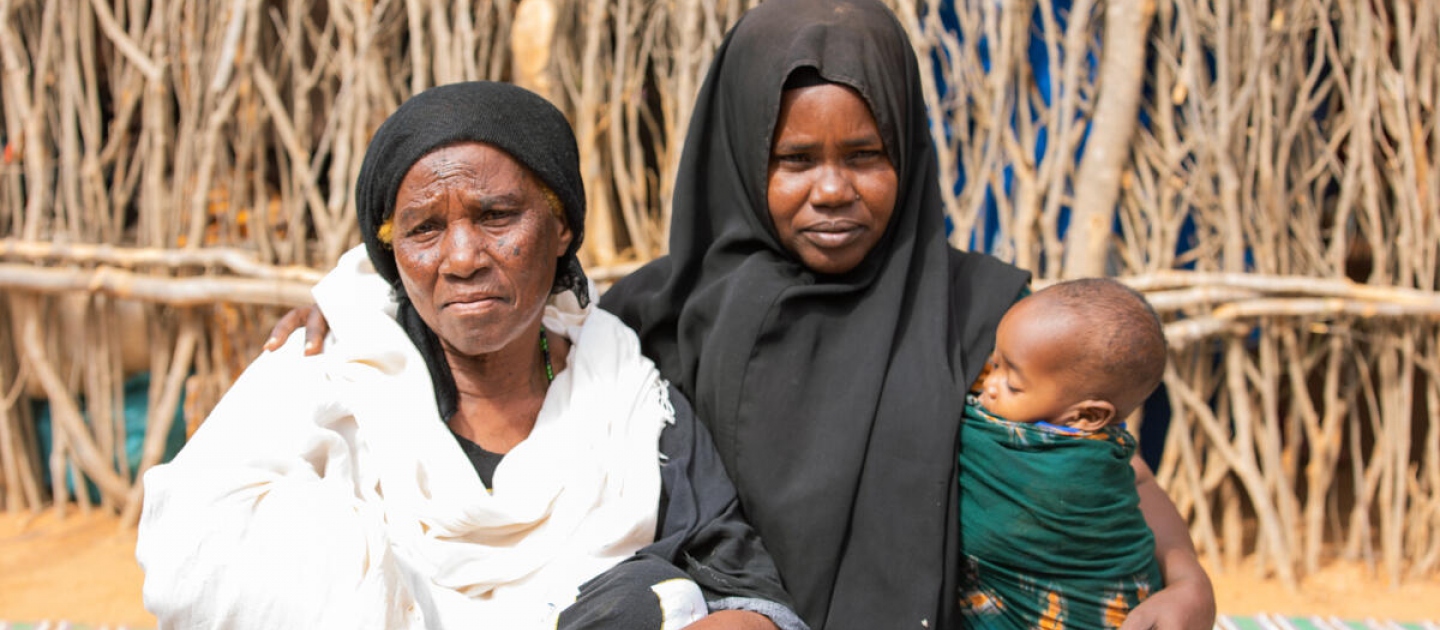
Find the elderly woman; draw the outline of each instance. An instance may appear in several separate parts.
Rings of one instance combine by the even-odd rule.
[[[612,315],[589,307],[589,284],[575,258],[586,210],[574,138],[562,114],[538,96],[504,83],[465,83],[435,88],[409,100],[376,132],[362,167],[356,196],[365,249],[352,251],[313,292],[334,333],[323,356],[304,357],[298,338],[249,367],[174,462],[149,471],[137,555],[146,572],[145,603],[165,627],[331,628],[475,627],[677,628],[717,609],[699,624],[800,628],[768,556],[738,512],[735,493],[688,404],[641,354],[635,335]]]
[[[616,284],[601,302],[638,332],[646,354],[694,402],[734,480],[746,514],[769,548],[801,615],[813,628],[958,628],[961,579],[956,462],[964,394],[983,368],[1001,315],[1024,293],[1029,274],[984,255],[956,251],[946,243],[936,165],[913,48],[895,16],[876,0],[768,0],[744,15],[719,48],[697,99],[676,182],[669,253]],[[1142,461],[1136,459],[1137,489],[1167,586],[1129,614],[1126,627],[1209,629],[1214,621],[1214,599],[1183,522]],[[276,326],[282,334],[306,317],[298,311]],[[310,336],[318,336],[324,327],[312,316]]]

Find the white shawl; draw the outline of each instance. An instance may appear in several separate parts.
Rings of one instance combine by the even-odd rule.
[[[552,626],[559,611],[574,600],[579,585],[653,541],[660,490],[657,445],[660,432],[673,418],[666,386],[628,328],[604,310],[580,309],[569,292],[552,297],[543,317],[547,329],[573,341],[567,368],[555,376],[531,435],[506,455],[495,473],[493,494],[486,491],[472,465],[438,415],[426,365],[394,319],[387,286],[370,268],[362,247],[354,249],[313,291],[333,330],[323,355],[302,357],[303,333],[296,332],[282,349],[261,356],[246,370],[174,462],[148,471],[137,556],[146,573],[144,601],[164,627],[266,628],[469,627],[522,628]]]

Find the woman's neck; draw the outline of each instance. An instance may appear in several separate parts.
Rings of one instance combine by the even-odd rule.
[[[466,357],[447,352],[447,357],[458,391],[458,409],[448,423],[453,431],[489,451],[504,454],[524,440],[532,431],[551,381],[547,375],[545,354],[541,347],[538,321],[533,331],[523,333],[507,346],[496,352],[476,357]],[[559,373],[566,363],[570,346],[568,340],[558,334],[547,333],[550,366],[554,373]]]

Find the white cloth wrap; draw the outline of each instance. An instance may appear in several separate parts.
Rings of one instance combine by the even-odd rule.
[[[555,375],[531,435],[507,454],[495,472],[490,494],[436,411],[428,368],[395,320],[386,284],[371,270],[363,248],[355,248],[313,291],[333,330],[322,356],[302,357],[303,332],[296,332],[279,351],[264,354],[247,369],[174,461],[148,471],[137,556],[146,573],[144,602],[164,627],[251,628],[552,627],[560,610],[573,601],[580,585],[653,541],[660,491],[657,437],[673,416],[665,384],[629,329],[607,312],[580,308],[569,292],[552,297],[543,315],[546,329],[573,341],[566,369]]]

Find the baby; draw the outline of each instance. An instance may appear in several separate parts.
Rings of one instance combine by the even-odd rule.
[[[1088,279],[1059,283],[1015,303],[998,325],[995,349],[978,395],[968,396],[960,449],[961,546],[967,574],[960,603],[969,628],[1118,628],[1130,610],[1162,585],[1151,532],[1142,517],[1130,462],[1137,446],[1122,422],[1160,383],[1166,360],[1166,346],[1159,318],[1140,294],[1111,279]]]

